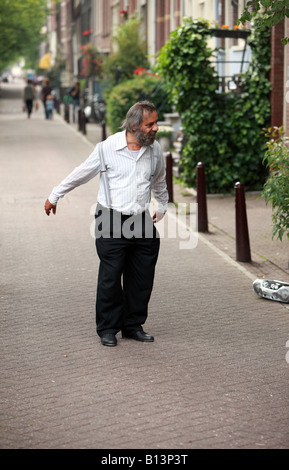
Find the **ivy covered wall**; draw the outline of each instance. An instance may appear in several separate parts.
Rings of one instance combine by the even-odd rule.
[[[219,78],[211,61],[214,51],[208,47],[208,39],[214,34],[206,20],[186,19],[177,29],[171,33],[170,38],[160,52],[157,64],[157,70],[164,82],[165,89],[180,115],[185,136],[185,143],[180,164],[182,168],[181,179],[187,186],[194,187],[196,183],[196,166],[199,161],[205,163],[207,189],[208,193],[226,193],[233,192],[236,181],[241,181],[247,190],[261,189],[264,183],[267,171],[263,163],[266,139],[264,131],[270,124],[270,95],[271,85],[269,80],[270,60],[270,31],[256,32],[253,29],[248,41],[252,51],[252,61],[247,71],[240,76],[238,91],[225,93],[219,91]]]

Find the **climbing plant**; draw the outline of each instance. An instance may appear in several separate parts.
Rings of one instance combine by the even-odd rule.
[[[114,48],[112,52],[104,61],[103,67],[104,75],[104,79],[114,86],[122,82],[134,77],[134,70],[141,67],[145,68],[149,68],[149,62],[147,56],[145,43],[140,34],[141,20],[135,17],[133,17],[122,23],[116,32],[113,38]],[[127,11],[123,10],[123,17]]]
[[[272,208],[272,219],[273,225],[272,238],[276,236],[281,242],[284,235],[289,239],[289,150],[288,146],[289,142],[282,127],[273,129],[269,128],[266,135],[268,138],[266,145],[266,149],[264,161],[270,170],[268,178],[263,188],[262,194],[267,204],[271,204]]]
[[[82,66],[80,74],[81,77],[89,78],[90,77],[97,77],[100,73],[102,61],[101,55],[93,45],[89,44],[81,46],[82,56]]]
[[[239,92],[219,92],[219,78],[211,60],[216,51],[208,46],[208,40],[214,33],[206,20],[185,19],[177,29],[172,32],[168,41],[159,53],[156,69],[163,80],[165,88],[172,104],[174,104],[181,117],[185,141],[180,164],[182,169],[181,178],[184,183],[194,188],[196,182],[196,167],[199,160],[205,164],[206,172],[207,191],[211,193],[225,193],[232,192],[236,181],[241,181],[247,189],[261,189],[265,180],[266,168],[263,164],[265,137],[263,128],[269,126],[270,110],[269,94],[271,87],[268,77],[270,57],[270,32],[252,32],[249,41],[252,51],[252,61],[247,71],[240,76]]]
[[[285,19],[286,17],[289,18],[289,5],[288,0],[252,0],[247,2],[245,6],[244,11],[238,21],[240,23],[246,24],[247,21],[254,21],[255,16],[259,15],[258,23],[255,27],[261,32],[276,25]],[[283,45],[287,45],[289,41],[289,37],[285,36],[282,40]],[[262,12],[262,15],[259,14]]]

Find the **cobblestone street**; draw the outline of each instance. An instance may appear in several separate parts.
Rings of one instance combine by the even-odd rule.
[[[228,238],[227,251],[222,257],[224,243],[216,228],[209,234],[200,236],[196,249],[180,249],[179,238],[162,237],[154,289],[145,330],[155,336],[155,343],[145,344],[119,338],[117,348],[103,347],[96,334],[94,313],[98,263],[93,238],[90,233],[98,189],[98,177],[72,192],[59,202],[56,215],[46,216],[43,206],[53,187],[88,156],[94,146],[89,135],[86,139],[57,114],[52,121],[45,121],[42,107],[28,120],[21,109],[19,83],[3,85],[0,101],[1,267],[0,287],[1,305],[1,353],[0,357],[1,395],[0,449],[172,449],[183,452],[194,449],[289,449],[289,365],[286,361],[289,337],[289,317],[286,305],[257,298],[252,289],[252,281],[264,266],[256,257],[253,240],[254,263],[247,267],[231,259],[232,243]],[[226,224],[227,211],[218,206],[213,214],[214,202],[209,202],[210,223],[214,220],[216,227],[222,215]],[[266,262],[266,274],[286,275],[286,267],[275,258],[275,270],[270,272]],[[95,145],[100,133],[95,132]]]

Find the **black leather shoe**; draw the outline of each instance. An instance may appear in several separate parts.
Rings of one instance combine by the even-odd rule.
[[[125,338],[133,339],[137,341],[146,342],[152,342],[154,341],[154,337],[148,334],[143,331],[139,330],[136,331],[131,333],[122,332],[122,337]]]
[[[106,333],[101,336],[101,341],[102,345],[107,346],[116,346],[117,344],[117,340],[114,334],[110,333]]]

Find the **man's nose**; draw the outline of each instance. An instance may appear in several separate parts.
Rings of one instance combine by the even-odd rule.
[[[159,129],[158,125],[155,123],[153,127],[153,131],[157,132]]]

